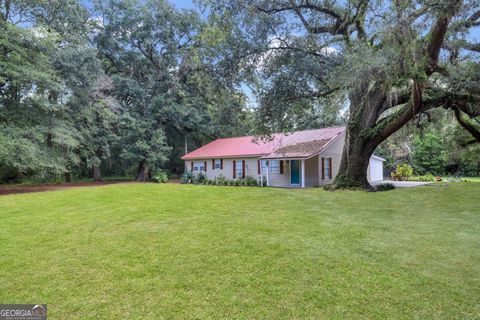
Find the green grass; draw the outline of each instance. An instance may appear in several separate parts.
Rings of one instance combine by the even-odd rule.
[[[13,187],[20,186],[24,186],[46,184],[60,184],[65,183],[65,179],[63,176],[59,176],[55,178],[28,177],[24,178],[19,181],[10,182],[6,183],[0,181],[0,186],[7,187],[11,186]],[[133,181],[134,177],[123,176],[121,175],[114,176],[110,176],[102,177],[102,181]],[[92,178],[87,178],[83,177],[83,178],[72,177],[72,182],[92,182],[95,180]]]
[[[346,191],[329,192],[318,189],[297,190],[287,189],[148,184],[125,184],[0,197],[0,303],[48,303],[49,319],[348,319],[354,318],[367,319],[472,319],[480,317],[480,183],[457,183],[373,193]]]

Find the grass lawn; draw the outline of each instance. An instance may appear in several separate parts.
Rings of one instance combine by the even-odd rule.
[[[329,192],[318,189],[297,190],[287,189],[144,184],[125,184],[6,196],[0,197],[0,303],[48,303],[49,319],[310,319],[383,318],[424,319],[480,318],[480,183],[454,183],[374,193],[343,191]]]

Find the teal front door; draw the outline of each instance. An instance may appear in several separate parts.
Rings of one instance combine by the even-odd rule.
[[[300,184],[300,161],[298,160],[292,160],[290,161],[291,165],[291,183],[292,185],[296,185]]]

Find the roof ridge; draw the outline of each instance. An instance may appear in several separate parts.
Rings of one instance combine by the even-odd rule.
[[[273,133],[270,135],[283,135],[301,132],[313,131],[320,130],[333,129],[346,128],[346,126],[333,126],[329,127],[326,127],[314,129],[299,130],[295,131],[287,132],[279,132]],[[219,140],[223,140],[230,139],[239,138],[258,137],[255,135],[247,135],[243,136],[238,136],[232,137],[218,138],[212,141]]]

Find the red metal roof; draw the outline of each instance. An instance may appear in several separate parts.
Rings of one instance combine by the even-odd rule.
[[[303,148],[295,148],[295,157],[308,157],[314,153],[318,153],[337,137],[345,131],[345,127],[332,127],[328,128],[300,131],[285,134],[281,133],[273,134],[269,141],[257,140],[256,142],[254,136],[249,136],[218,139],[213,141],[183,156],[182,160],[217,158],[264,156],[268,159],[270,154],[275,157],[277,157],[276,151],[283,151],[286,147],[301,144]],[[308,148],[304,147],[310,142],[316,147]],[[323,142],[321,147],[316,143],[320,140]]]

